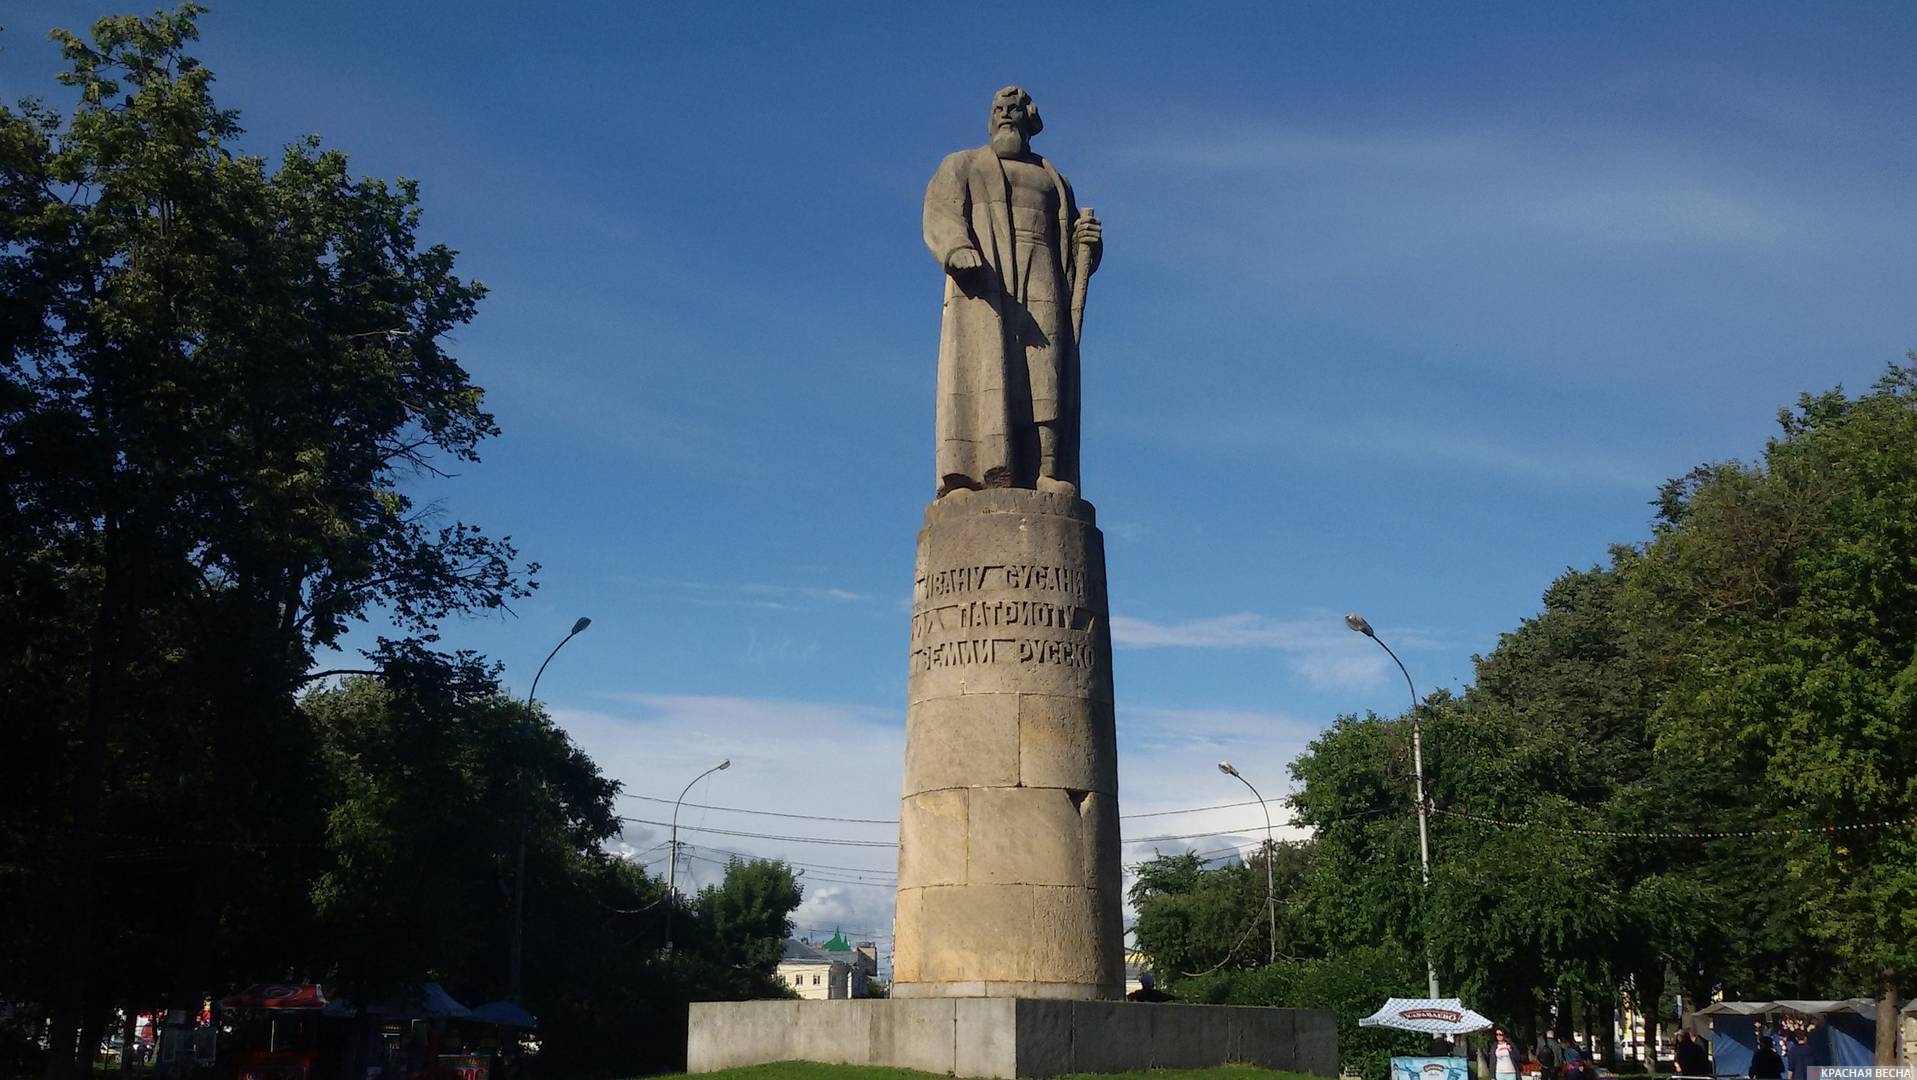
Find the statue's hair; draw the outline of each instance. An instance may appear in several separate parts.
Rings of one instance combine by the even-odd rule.
[[[1030,125],[1029,136],[1035,136],[1043,130],[1043,122],[1038,109],[1030,94],[1014,84],[1000,89],[994,96],[993,101],[995,105],[1000,99],[1010,96],[1016,96],[1026,108]],[[988,117],[988,134],[992,129],[992,125]]]

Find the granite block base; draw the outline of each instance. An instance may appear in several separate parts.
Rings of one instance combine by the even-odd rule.
[[[900,1068],[965,1077],[1046,1077],[1081,1072],[1124,1072],[1158,1068],[1198,1068],[1236,1062],[1333,1077],[1339,1072],[1336,1020],[1332,1012],[1319,1010],[996,997],[759,1001],[692,1004],[690,1015],[687,1070],[694,1073],[786,1060]]]

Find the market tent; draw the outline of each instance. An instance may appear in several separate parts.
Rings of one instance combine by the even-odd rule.
[[[1755,1002],[1718,1002],[1698,1011],[1698,1015],[1710,1017],[1712,1028],[1711,1051],[1716,1076],[1742,1076],[1748,1073],[1760,1033],[1758,1029],[1765,1018],[1787,1013],[1815,1017],[1820,1021],[1804,1049],[1810,1056],[1810,1065],[1871,1065],[1874,1060],[1875,1026],[1873,1001],[1864,998],[1828,1000],[1787,999]]]
[[[1390,998],[1377,1012],[1359,1021],[1360,1027],[1381,1027],[1436,1035],[1455,1036],[1488,1029],[1493,1026],[1491,1020],[1465,1007],[1458,998]]]
[[[1824,1046],[1817,1048],[1821,1053],[1813,1057],[1813,1063],[1840,1066],[1869,1067],[1875,1064],[1876,1023],[1874,1015],[1861,1015],[1857,1012],[1847,1011],[1830,1015],[1823,1026]]]
[[[455,1000],[435,981],[409,985],[397,997],[374,1000],[367,1010],[370,1016],[386,1019],[462,1019],[471,1016],[471,1010]],[[325,1007],[323,1014],[332,1017],[348,1017],[357,1015],[358,1007],[347,999],[336,999]]]
[[[1854,1013],[1864,1015],[1874,1015],[1875,1003],[1866,997],[1834,1000],[1814,1000],[1780,999],[1769,1004],[1774,1007],[1771,1011],[1793,1012],[1813,1016],[1820,1016],[1843,1013]]]
[[[471,1019],[478,1022],[491,1024],[502,1027],[537,1029],[537,1019],[516,1003],[505,1001],[494,1001],[472,1008]]]
[[[1762,1017],[1771,1007],[1771,1002],[1718,1002],[1697,1011],[1697,1015],[1709,1017],[1711,1026],[1710,1054],[1713,1073],[1718,1076],[1743,1076],[1748,1073],[1756,1047],[1756,1035],[1753,1017]]]
[[[222,1008],[230,1009],[321,1010],[329,1004],[319,984],[255,984],[221,1000]]]

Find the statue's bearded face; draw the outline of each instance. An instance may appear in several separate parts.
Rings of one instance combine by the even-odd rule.
[[[1023,153],[1028,150],[1030,139],[1040,128],[1035,107],[1029,95],[1015,87],[1008,87],[997,94],[993,100],[989,124],[992,148],[1002,155]]]

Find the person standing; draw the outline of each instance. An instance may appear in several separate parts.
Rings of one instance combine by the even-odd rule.
[[[1782,1080],[1785,1070],[1783,1061],[1776,1051],[1771,1036],[1762,1036],[1753,1055],[1748,1074],[1752,1080]]]
[[[1541,1080],[1560,1080],[1563,1061],[1563,1049],[1554,1032],[1547,1028],[1540,1034],[1535,1047],[1534,1054],[1539,1064]]]
[[[1789,1073],[1793,1080],[1808,1080],[1811,1056],[1808,1043],[1808,1031],[1802,1026],[1791,1031],[1786,1037],[1787,1047],[1785,1056]]]
[[[1519,1066],[1519,1052],[1512,1043],[1507,1032],[1501,1029],[1496,1031],[1491,1057],[1495,1080],[1518,1080]]]
[[[1688,1028],[1679,1033],[1675,1054],[1675,1064],[1679,1075],[1689,1077],[1706,1077],[1711,1075],[1708,1058],[1701,1043]]]

